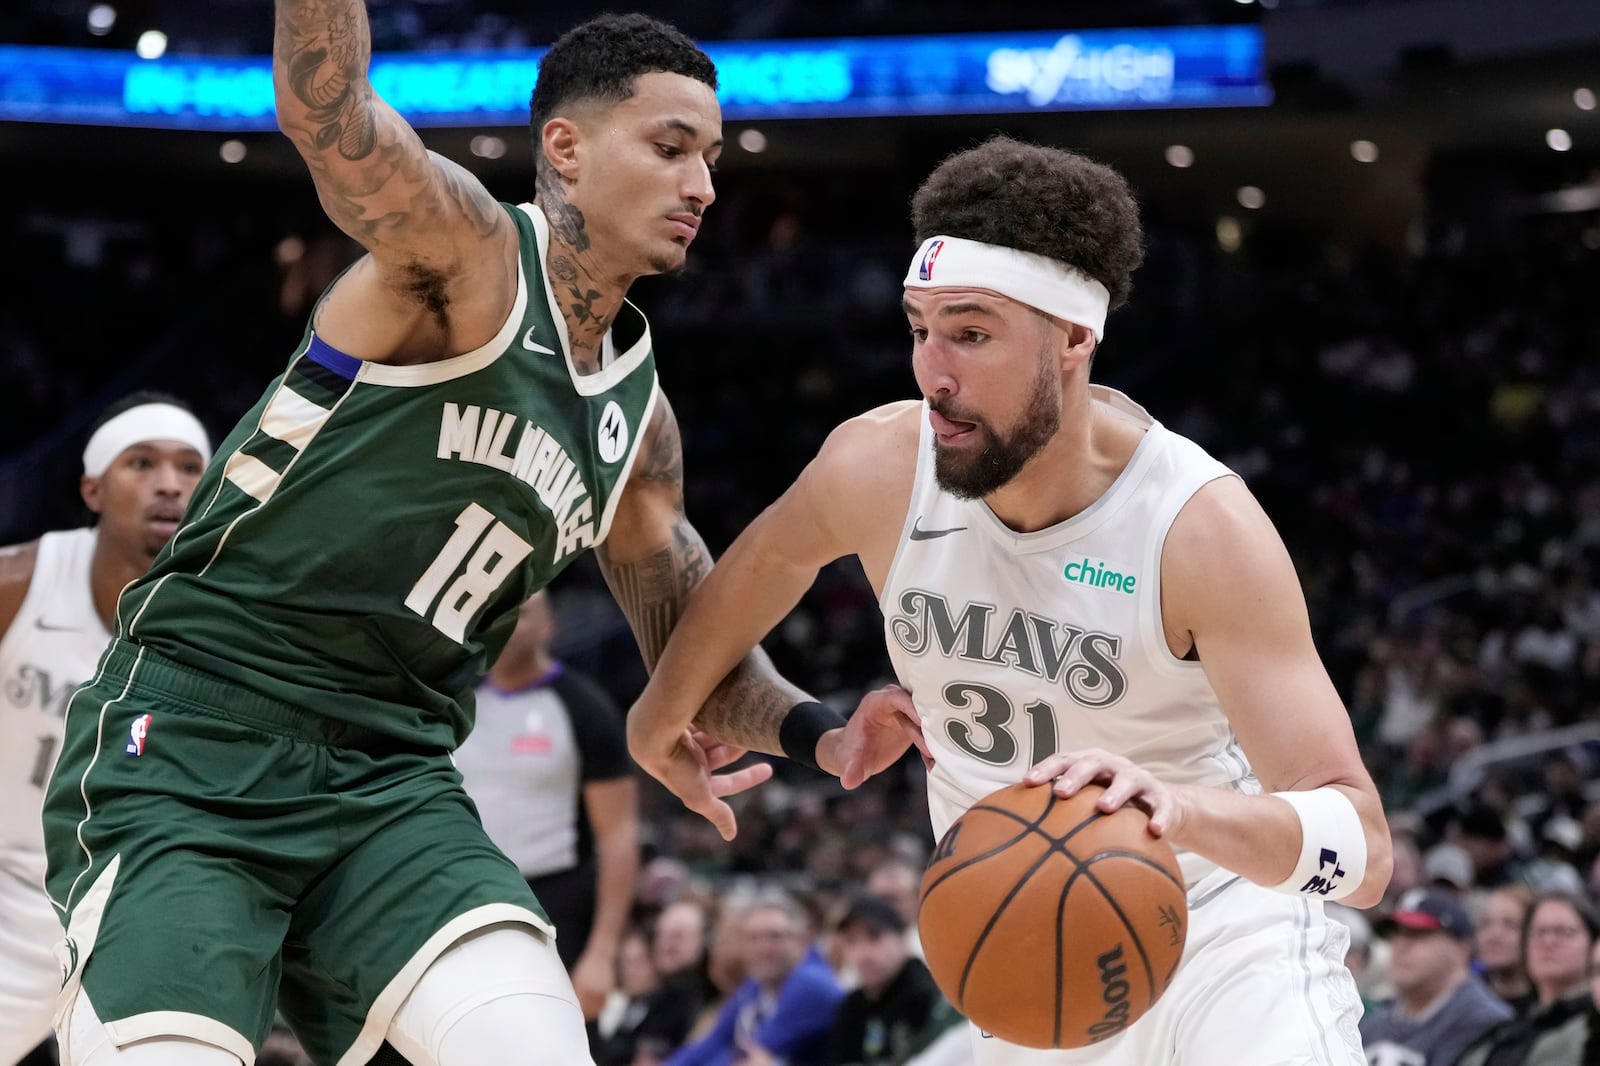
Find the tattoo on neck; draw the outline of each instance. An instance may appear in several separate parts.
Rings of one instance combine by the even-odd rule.
[[[536,181],[536,190],[554,239],[571,248],[575,253],[589,250],[590,244],[582,212],[566,200],[560,175],[548,166],[541,166],[539,175]]]
[[[570,284],[576,283],[578,276],[578,270],[571,258],[560,254],[552,254],[549,265],[551,274],[559,280]]]
[[[585,263],[591,244],[582,212],[567,200],[560,175],[546,165],[541,165],[536,184],[538,202],[550,226],[551,245],[547,258],[550,278],[559,283],[558,298],[569,328],[569,339],[574,366],[583,374],[599,370],[598,349],[620,306],[620,300],[608,308],[611,299],[595,284],[594,263]]]

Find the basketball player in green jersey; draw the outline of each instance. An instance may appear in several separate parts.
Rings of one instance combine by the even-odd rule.
[[[46,797],[47,887],[66,929],[56,1024],[65,1062],[78,1066],[238,1066],[252,1061],[279,1006],[318,1066],[363,1064],[386,1038],[416,1066],[589,1063],[582,1018],[544,915],[517,869],[488,841],[449,757],[472,723],[471,690],[510,634],[519,605],[587,548],[593,548],[651,666],[711,559],[684,515],[680,434],[657,381],[647,323],[623,297],[635,277],[679,269],[708,205],[722,137],[713,64],[677,30],[641,16],[601,17],[570,31],[545,55],[531,105],[538,191],[533,204],[498,204],[469,172],[432,154],[368,81],[369,29],[361,0],[277,0],[274,66],[278,121],[306,160],[328,216],[369,252],[324,293],[294,358],[219,449],[176,534],[149,574],[120,596],[116,639],[68,709],[64,748]],[[780,738],[830,723],[757,656],[733,672],[700,721],[710,734],[778,751]],[[738,752],[687,731],[677,760],[707,805],[765,778],[766,766],[704,778]]]

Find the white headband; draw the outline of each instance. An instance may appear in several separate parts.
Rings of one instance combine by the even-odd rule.
[[[208,436],[200,421],[190,412],[171,404],[156,402],[132,407],[107,421],[94,432],[83,451],[83,472],[85,476],[100,477],[124,450],[134,445],[154,441],[174,441],[188,445],[200,453],[203,461],[210,461],[210,446]]]
[[[1098,340],[1102,340],[1110,296],[1105,286],[1062,262],[1041,255],[957,237],[935,236],[922,243],[905,277],[904,286],[924,289],[942,287],[987,289],[1002,294],[1051,315],[1089,328]]]

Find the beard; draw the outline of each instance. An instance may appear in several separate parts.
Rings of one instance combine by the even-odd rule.
[[[930,400],[930,406],[940,414],[955,420],[972,422],[983,443],[976,449],[941,448],[935,439],[935,479],[942,490],[962,499],[978,499],[993,493],[1013,480],[1029,460],[1047,444],[1059,429],[1061,418],[1060,378],[1051,360],[1042,360],[1026,407],[1016,426],[1003,437],[982,419],[961,417],[948,411],[943,403]]]
[[[687,248],[675,254],[663,253],[652,253],[646,257],[653,274],[661,276],[672,276],[681,275],[687,268]]]

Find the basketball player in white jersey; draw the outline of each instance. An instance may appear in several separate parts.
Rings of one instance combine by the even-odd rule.
[[[43,888],[45,862],[41,823],[41,800],[62,734],[63,715],[70,693],[91,676],[110,638],[116,600],[125,584],[144,573],[175,531],[211,450],[201,423],[175,399],[142,392],[111,406],[93,431],[83,454],[82,498],[99,519],[90,527],[47,533],[33,542],[0,549],[0,813],[0,1066],[11,1066],[48,1036],[61,971],[52,951],[63,930]]]
[[[1181,1066],[1361,1065],[1358,992],[1343,965],[1344,930],[1323,917],[1324,898],[1367,907],[1379,901],[1391,868],[1386,822],[1342,704],[1317,656],[1297,575],[1275,529],[1242,482],[1193,443],[1165,429],[1128,397],[1088,381],[1108,310],[1124,301],[1142,252],[1137,207],[1119,174],[1074,154],[998,138],[943,162],[912,201],[919,247],[904,284],[920,401],[886,405],[839,426],[792,488],[739,538],[689,606],[629,723],[632,754],[695,808],[730,829],[731,810],[712,798],[703,775],[687,775],[681,732],[733,663],[791,610],[823,564],[848,553],[858,555],[885,615],[888,650],[920,724],[936,834],[989,791],[1022,780],[1069,796],[1091,780],[1106,785],[1102,809],[1134,803],[1150,811],[1150,830],[1175,845],[1188,882],[1190,911],[1184,960],[1166,994],[1144,1018],[1088,1049],[1036,1051],[972,1033],[978,1066]],[[819,704],[791,711],[772,750],[837,774],[852,788],[867,774],[862,758],[903,727],[895,692],[864,703],[847,725]]]

